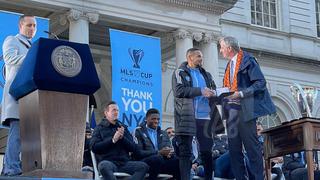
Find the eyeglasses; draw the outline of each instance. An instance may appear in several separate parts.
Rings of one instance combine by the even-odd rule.
[[[167,131],[168,134],[172,134],[176,132],[173,131]]]

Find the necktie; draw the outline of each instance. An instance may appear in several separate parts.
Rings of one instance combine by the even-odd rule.
[[[234,74],[234,62],[235,61],[231,60],[230,65],[230,82],[232,85]]]

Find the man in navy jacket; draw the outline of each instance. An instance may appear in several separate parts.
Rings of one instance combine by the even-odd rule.
[[[159,125],[160,115],[159,110],[152,108],[147,111],[146,116],[146,122],[141,123],[135,130],[134,133],[136,142],[140,150],[140,157],[137,158],[142,161],[147,163],[150,167],[149,172],[149,180],[157,179],[158,174],[161,173],[169,174],[173,175],[175,179],[180,179],[179,164],[179,160],[174,156],[173,151],[170,140],[166,132],[162,131]]]
[[[228,141],[231,160],[231,164],[233,172],[237,180],[248,179],[248,178],[243,159],[243,144],[247,153],[253,175],[256,180],[263,180],[263,168],[262,147],[258,140],[256,129],[256,118],[276,112],[275,107],[271,100],[271,98],[266,87],[266,81],[262,72],[255,58],[247,52],[242,51],[236,38],[232,37],[224,37],[219,41],[220,45],[220,52],[224,58],[229,60],[226,69],[223,82],[224,87],[228,88],[234,93],[223,100],[224,110],[227,120]]]

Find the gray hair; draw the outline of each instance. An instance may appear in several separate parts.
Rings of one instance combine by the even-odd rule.
[[[227,36],[228,37],[224,37],[220,39],[220,42],[223,40],[227,46],[231,47],[234,51],[239,52],[240,50],[240,45],[238,41],[235,37]]]

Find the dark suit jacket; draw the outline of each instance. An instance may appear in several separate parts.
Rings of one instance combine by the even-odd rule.
[[[241,110],[240,112],[242,116],[244,121],[248,121],[265,115],[271,114],[276,112],[276,110],[266,86],[266,81],[262,72],[255,58],[250,54],[244,51],[243,52],[243,58],[237,76],[238,86],[238,90],[243,92],[244,97],[240,99],[241,106]],[[230,64],[228,63],[227,67]]]

